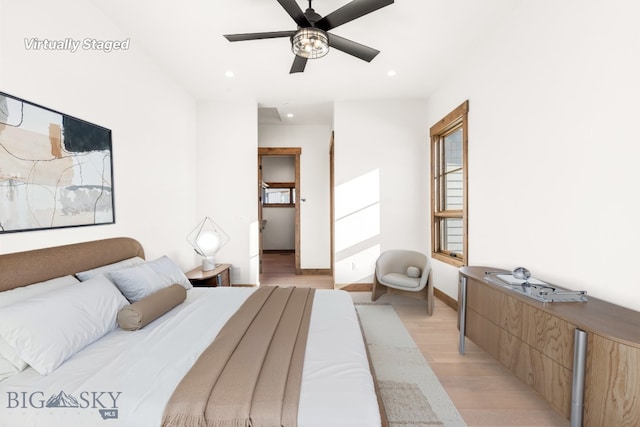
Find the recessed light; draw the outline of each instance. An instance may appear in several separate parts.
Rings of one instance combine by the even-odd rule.
[[[233,71],[229,70],[225,72],[225,76],[229,78],[235,77],[233,76],[235,75]]]
[[[293,118],[295,116],[291,113],[288,113],[286,116],[289,118]]]
[[[396,76],[396,71],[394,70],[389,70],[387,73],[387,74],[389,77],[393,77]]]

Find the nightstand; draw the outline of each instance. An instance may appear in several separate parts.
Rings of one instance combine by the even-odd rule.
[[[203,271],[201,265],[185,273],[191,284],[195,287],[208,287],[227,286],[231,286],[230,275],[231,264],[217,264],[215,269],[208,271]]]

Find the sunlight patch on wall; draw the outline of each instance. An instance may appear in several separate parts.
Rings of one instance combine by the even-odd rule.
[[[372,281],[375,263],[380,253],[380,179],[379,168],[337,186],[335,190],[335,274],[336,282],[343,284]]]
[[[335,216],[337,221],[359,210],[380,202],[380,184],[379,169],[376,169],[337,186],[335,190],[335,203],[336,209]]]
[[[379,169],[370,172],[353,179],[336,187],[335,196],[336,203],[335,244],[336,253],[349,248],[380,234],[380,186]]]
[[[258,221],[253,221],[248,224],[249,230],[249,257],[248,261],[249,267],[249,284],[259,284],[259,232]],[[237,270],[238,268],[234,266],[231,271]]]
[[[378,203],[374,205],[363,209],[336,222],[335,231],[336,232],[335,245],[336,252],[340,252],[380,234],[380,207]]]

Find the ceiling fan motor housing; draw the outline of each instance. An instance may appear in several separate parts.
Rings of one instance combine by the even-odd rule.
[[[304,14],[308,21],[312,24],[318,21],[323,17],[314,11],[316,10],[309,8],[304,12]]]

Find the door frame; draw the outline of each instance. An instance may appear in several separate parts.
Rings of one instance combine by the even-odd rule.
[[[335,277],[335,195],[334,191],[335,187],[335,158],[334,143],[335,135],[333,130],[330,138],[329,161],[329,170],[330,192],[330,234],[330,274]]]
[[[262,175],[262,159],[266,156],[292,156],[295,160],[295,248],[295,270],[297,275],[302,275],[300,257],[300,203],[301,199],[300,194],[300,156],[302,151],[300,147],[258,147],[258,213],[259,235],[259,272],[262,273],[263,247],[263,229],[262,224],[263,216],[262,211],[263,207],[262,200],[262,186],[263,182]]]

